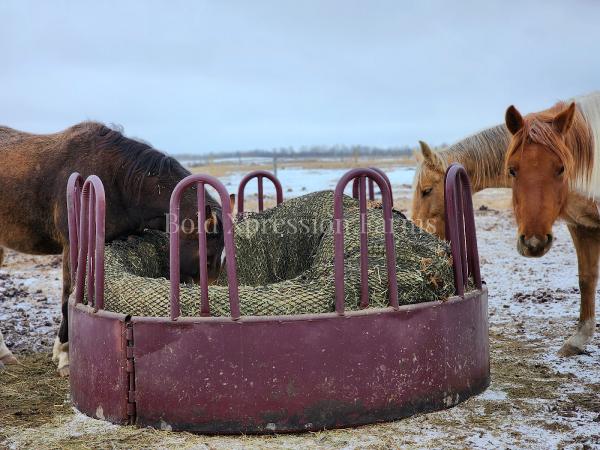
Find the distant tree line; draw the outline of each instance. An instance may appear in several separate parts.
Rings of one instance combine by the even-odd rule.
[[[362,145],[347,146],[343,145],[326,146],[322,145],[316,145],[314,146],[302,146],[297,148],[291,147],[281,147],[268,150],[260,149],[241,151],[212,152],[207,154],[177,154],[173,156],[182,161],[189,160],[204,160],[209,161],[219,158],[228,159],[241,158],[283,158],[287,159],[302,158],[338,158],[342,159],[366,157],[395,157],[410,156],[413,150],[410,146],[394,147],[386,147],[386,148]]]

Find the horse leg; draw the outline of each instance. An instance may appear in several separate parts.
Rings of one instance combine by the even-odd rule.
[[[72,283],[70,271],[69,254],[69,247],[67,244],[63,250],[63,275],[62,304],[62,317],[59,331],[54,343],[53,350],[53,361],[57,363],[57,370],[60,376],[65,377],[69,375],[69,355],[68,332],[68,302],[71,291]]]
[[[5,344],[3,336],[0,330],[0,368],[6,364],[15,364],[18,362],[12,353]],[[4,248],[0,247],[0,268],[3,262],[4,254]]]
[[[7,347],[4,342],[3,336],[0,330],[0,368],[6,364],[15,364],[18,362],[12,353]]]
[[[567,340],[559,351],[559,356],[571,356],[583,353],[586,345],[592,339],[595,328],[595,294],[598,277],[598,265],[600,254],[600,233],[596,230],[574,225],[568,225],[577,253],[579,282],[581,300],[579,321],[576,333]]]

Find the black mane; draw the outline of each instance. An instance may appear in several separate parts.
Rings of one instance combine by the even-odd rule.
[[[173,186],[180,180],[190,174],[177,160],[155,149],[148,144],[125,136],[120,130],[111,128],[101,124],[95,124],[94,146],[97,151],[109,151],[116,152],[123,160],[120,170],[115,173],[115,178],[120,178],[119,182],[123,185],[123,190],[140,199],[142,184],[146,176],[156,176],[167,182],[174,182]]]

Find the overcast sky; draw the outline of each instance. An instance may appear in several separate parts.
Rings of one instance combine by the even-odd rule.
[[[600,1],[355,1],[351,0],[277,1],[43,1],[1,0],[0,5],[0,124],[33,132],[54,132],[87,118],[122,125],[127,135],[140,137],[169,153],[222,151],[320,144],[415,145],[419,138],[435,144],[454,141],[485,126],[501,123],[506,106],[513,103],[524,112],[545,108],[557,100],[600,89]]]

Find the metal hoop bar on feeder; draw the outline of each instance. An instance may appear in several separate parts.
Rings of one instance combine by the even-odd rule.
[[[88,303],[96,311],[104,308],[104,256],[105,234],[105,215],[106,207],[104,187],[100,179],[94,175],[90,175],[83,185],[81,192],[81,198],[78,240],[78,257],[76,277],[76,304],[83,301],[87,273],[88,296]]]
[[[365,308],[368,307],[369,301],[368,276],[368,249],[367,210],[366,187],[366,176],[362,176],[354,179],[359,181],[359,200],[360,222],[360,263],[361,283],[360,290],[361,294],[360,303],[361,308]],[[369,183],[373,180],[369,178]]]
[[[461,189],[463,204],[467,257],[467,275],[472,276],[475,284],[478,289],[482,289],[482,282],[481,277],[475,224],[472,197],[472,190],[470,180],[464,168],[460,173]]]
[[[341,315],[344,313],[345,301],[344,272],[344,251],[343,196],[344,189],[350,181],[360,178],[359,182],[359,188],[362,193],[363,201],[358,202],[365,204],[364,210],[366,215],[366,199],[365,178],[373,179],[382,192],[386,259],[390,305],[396,309],[398,308],[398,291],[396,273],[396,256],[393,233],[391,192],[382,175],[375,170],[363,168],[350,170],[342,177],[335,188],[333,224],[334,228],[334,270],[336,297],[336,312]],[[369,261],[361,256],[361,305],[368,305],[368,268],[365,263]],[[361,254],[366,253],[367,249],[363,247],[363,240],[361,236]]]
[[[447,169],[445,181],[445,205],[446,233],[450,242],[454,269],[456,295],[463,296],[471,275],[478,289],[482,287],[473,210],[471,185],[467,173],[462,165],[454,163]]]
[[[200,266],[200,273],[201,281],[200,285],[201,297],[201,301],[200,316],[210,316],[210,310],[208,293],[207,258],[207,252],[206,223],[205,184],[202,182],[197,183],[198,227],[199,262]]]
[[[69,238],[69,261],[71,281],[74,285],[76,276],[79,240],[78,236],[79,232],[81,193],[83,182],[82,176],[75,171],[68,179],[66,194]]]
[[[384,179],[388,188],[390,193],[390,197],[392,200],[392,206],[393,204],[393,198],[392,187],[391,182],[388,177],[383,170],[375,167],[370,167],[369,169],[373,170],[380,174]],[[373,201],[375,198],[375,194],[374,183],[373,179],[369,178],[368,180],[369,194],[369,200]],[[358,179],[354,179],[352,190],[352,194],[353,198],[358,198]]]
[[[240,214],[244,212],[244,193],[247,183],[252,179],[257,178],[258,184],[258,208],[261,213],[264,209],[263,178],[269,179],[274,185],[276,192],[276,200],[277,204],[283,203],[283,190],[280,182],[274,174],[265,170],[259,170],[248,173],[243,179],[240,182],[238,190],[238,198],[237,213]]]
[[[239,293],[235,260],[235,250],[233,236],[233,226],[228,192],[224,185],[216,178],[206,174],[198,174],[188,176],[179,182],[172,193],[170,201],[169,228],[170,254],[170,318],[175,321],[181,314],[180,305],[180,205],[184,192],[193,185],[198,185],[198,217],[205,219],[205,195],[200,196],[200,191],[204,191],[204,185],[208,184],[217,191],[222,205],[222,216],[225,248],[231,318],[237,320],[240,316]],[[202,301],[201,313],[209,313],[208,296],[208,276],[206,263],[200,262],[200,282],[202,299],[206,298],[206,302]],[[200,232],[199,241],[200,261],[207,262],[206,234],[205,236],[204,222],[199,226]],[[201,244],[204,238],[204,245]]]

